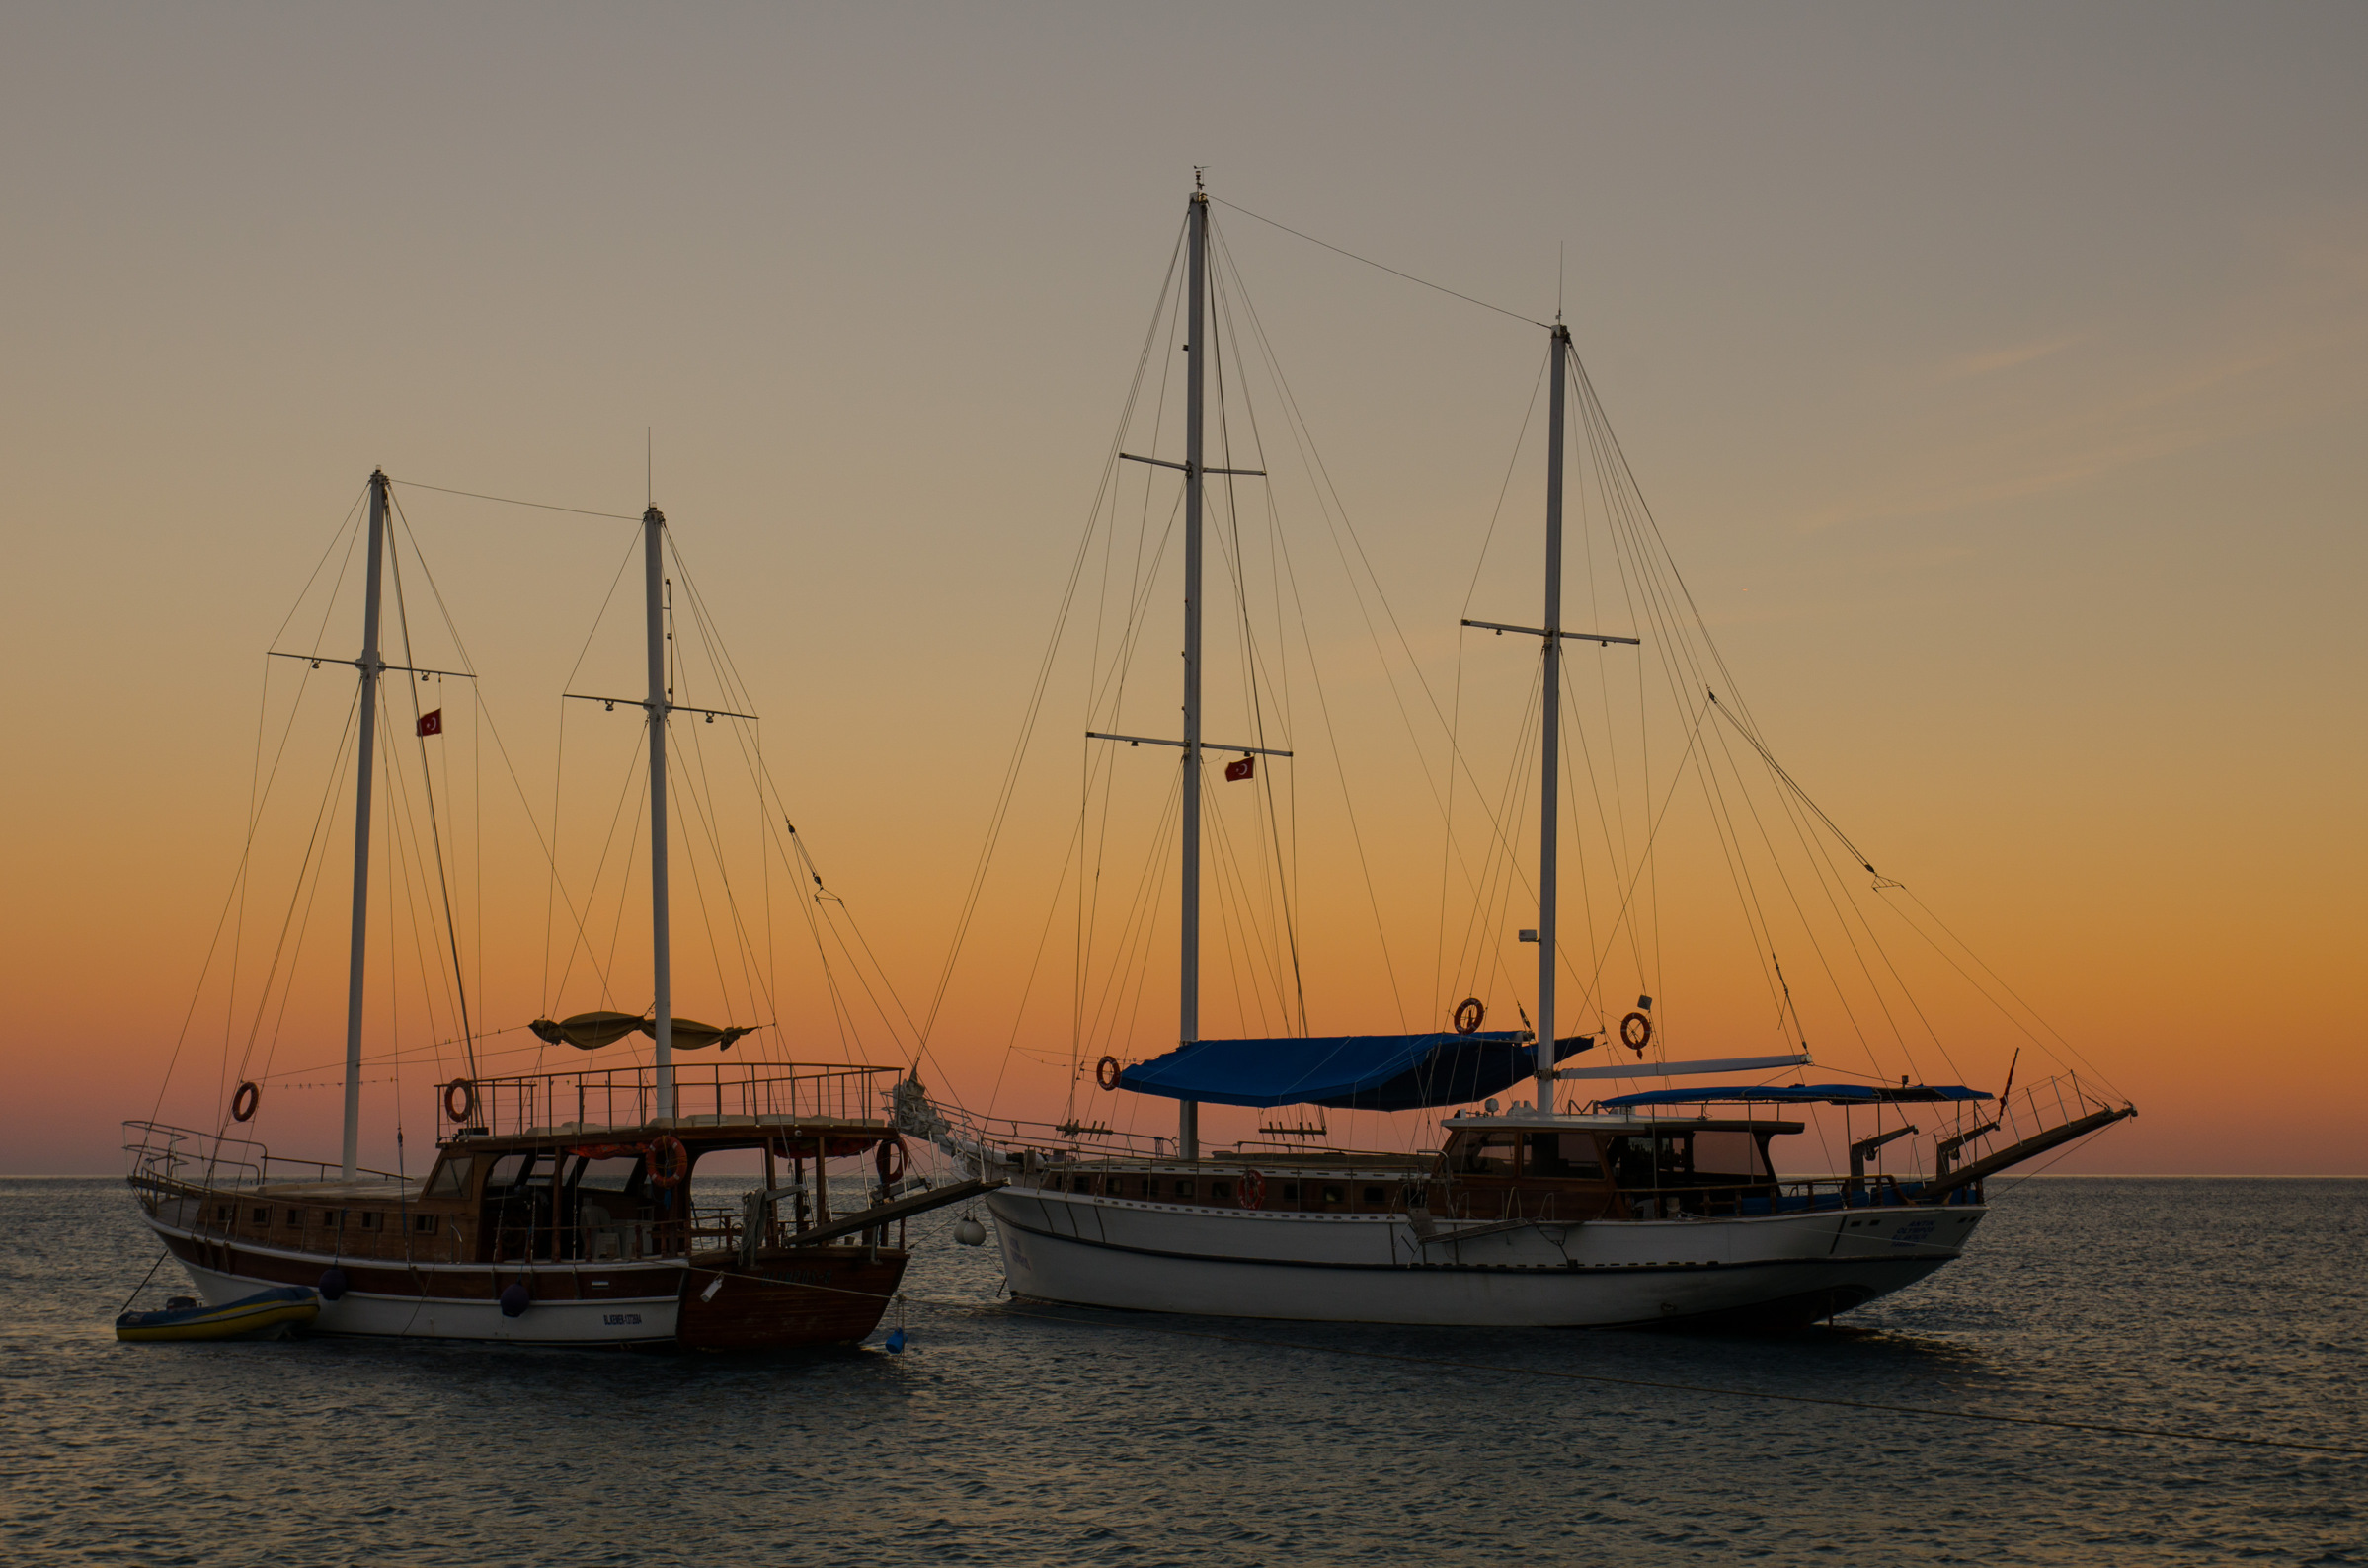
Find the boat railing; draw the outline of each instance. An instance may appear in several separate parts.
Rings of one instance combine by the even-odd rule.
[[[1025,1169],[1117,1157],[1148,1161],[1175,1158],[1173,1139],[1112,1129],[1101,1124],[1076,1121],[1050,1123],[976,1115],[961,1109],[898,1092],[894,1103],[896,1124],[905,1132],[925,1137],[946,1152],[981,1169]]]
[[[275,1155],[260,1141],[144,1121],[123,1122],[124,1151],[132,1157],[127,1178],[134,1187],[155,1191],[170,1189],[210,1192],[251,1191],[272,1185],[346,1181],[342,1165]],[[403,1179],[395,1173],[356,1168],[355,1180],[396,1183]]]
[[[2080,1081],[2077,1074],[2065,1073],[2014,1086],[2006,1100],[1964,1101],[1951,1106],[1945,1120],[1929,1117],[1938,1106],[1906,1105],[1895,1108],[1903,1118],[1921,1124],[1917,1133],[1868,1160],[1888,1166],[1909,1180],[1936,1180],[1985,1157],[2114,1107],[2113,1103]]]
[[[671,1122],[659,1119],[656,1069],[648,1065],[503,1076],[438,1086],[445,1125],[478,1137],[665,1126],[687,1127],[742,1121],[877,1121],[876,1103],[899,1068],[748,1061],[675,1064],[674,1113]]]

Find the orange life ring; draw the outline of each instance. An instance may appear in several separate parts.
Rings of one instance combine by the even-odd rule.
[[[1239,1185],[1238,1204],[1245,1209],[1264,1209],[1266,1202],[1267,1190],[1265,1180],[1261,1172],[1253,1169],[1245,1173]]]
[[[1454,1030],[1460,1035],[1476,1034],[1485,1018],[1485,1004],[1477,997],[1467,997],[1456,1007],[1453,1016]]]
[[[667,1189],[678,1188],[688,1180],[691,1162],[687,1149],[680,1139],[670,1134],[662,1136],[648,1146],[651,1178],[656,1186]]]
[[[472,1080],[456,1079],[444,1086],[442,1103],[446,1118],[456,1125],[468,1122],[477,1108],[476,1088]]]
[[[235,1092],[231,1106],[231,1117],[240,1124],[250,1121],[256,1113],[260,1098],[259,1087],[253,1081],[242,1081]]]
[[[1653,1029],[1651,1021],[1644,1013],[1632,1011],[1623,1017],[1620,1026],[1620,1037],[1623,1043],[1640,1056],[1652,1037]]]
[[[1098,1062],[1095,1071],[1098,1084],[1104,1091],[1115,1091],[1120,1084],[1121,1065],[1115,1057],[1105,1055]]]
[[[907,1148],[901,1137],[893,1135],[876,1145],[874,1157],[875,1168],[883,1188],[902,1180],[908,1167]]]

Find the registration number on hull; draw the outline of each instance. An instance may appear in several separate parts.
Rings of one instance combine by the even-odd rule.
[[[603,1315],[603,1326],[639,1326],[643,1320],[639,1313],[610,1313]]]

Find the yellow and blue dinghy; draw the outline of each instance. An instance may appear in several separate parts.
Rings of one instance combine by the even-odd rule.
[[[282,1337],[313,1322],[321,1311],[318,1294],[308,1287],[272,1288],[221,1306],[172,1305],[163,1310],[123,1313],[115,1322],[118,1339],[131,1342],[194,1341]]]

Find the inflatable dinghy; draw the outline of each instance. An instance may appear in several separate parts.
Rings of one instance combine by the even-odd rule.
[[[313,1322],[321,1311],[318,1294],[307,1287],[273,1288],[221,1306],[207,1306],[178,1298],[161,1311],[123,1313],[115,1322],[118,1339],[130,1342],[193,1341],[283,1337]]]

